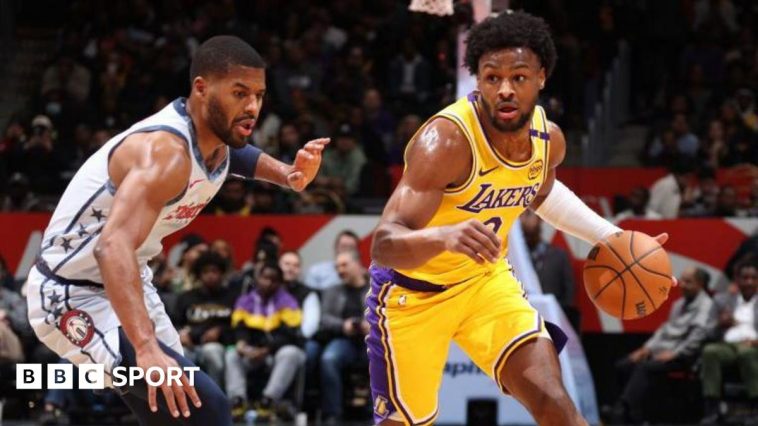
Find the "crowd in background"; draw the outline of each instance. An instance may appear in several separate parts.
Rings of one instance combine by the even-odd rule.
[[[441,18],[409,12],[402,1],[388,0],[367,3],[350,0],[331,2],[220,2],[183,0],[102,2],[80,0],[58,11],[64,18],[54,57],[42,73],[37,96],[8,123],[0,137],[0,211],[50,211],[69,180],[89,155],[122,130],[188,92],[188,65],[194,49],[211,34],[230,33],[239,35],[260,50],[267,63],[267,97],[251,142],[282,161],[291,162],[298,148],[313,137],[330,136],[334,140],[326,153],[319,177],[307,192],[296,195],[263,182],[231,181],[205,212],[214,214],[380,212],[402,165],[404,147],[427,117],[454,100],[456,77],[456,41],[459,25],[469,21],[471,11],[459,4],[455,17]],[[543,3],[517,2],[512,5],[539,14],[551,23],[560,59],[541,100],[551,119],[563,127],[570,141],[583,127],[602,86],[603,74],[616,55],[618,40],[625,39],[632,48],[632,120],[650,129],[640,156],[641,165],[688,171],[689,177],[649,193],[622,194],[615,212],[630,216],[656,217],[755,216],[758,199],[758,184],[714,185],[719,169],[753,166],[758,159],[758,118],[755,101],[758,79],[758,56],[753,29],[757,10],[749,0],[695,0],[668,4],[653,2],[588,4],[567,9],[563,1]],[[681,207],[665,209],[657,204],[656,193],[673,191],[681,198]],[[752,177],[755,169],[749,168],[743,173]]]
[[[234,417],[241,419],[248,410],[254,410],[259,419],[292,419],[301,409],[320,416],[324,424],[336,424],[346,417],[362,420],[370,417],[372,406],[368,385],[368,362],[364,338],[368,332],[368,323],[363,318],[368,282],[367,270],[358,251],[360,240],[352,231],[344,230],[335,238],[333,259],[315,264],[303,272],[300,255],[295,251],[282,251],[280,234],[272,228],[264,228],[257,240],[250,260],[236,263],[231,246],[224,240],[207,241],[192,233],[183,238],[176,262],[162,255],[149,263],[154,275],[153,282],[179,334],[185,355],[199,366],[228,394]],[[16,282],[4,262],[0,262],[2,283],[0,292],[0,375],[10,371],[16,362],[64,363],[37,341],[27,320],[23,281]],[[118,398],[93,395],[90,390],[50,390],[45,392],[39,423],[49,425],[67,424],[83,408],[102,409],[119,404]],[[12,397],[10,389],[1,389],[1,397]]]

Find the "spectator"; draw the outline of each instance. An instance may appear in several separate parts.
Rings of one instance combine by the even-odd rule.
[[[251,213],[264,214],[269,214],[279,212],[285,212],[286,210],[285,206],[278,195],[280,190],[273,185],[267,182],[253,182],[250,197],[251,209]]]
[[[176,322],[176,307],[178,299],[178,294],[174,292],[172,286],[174,275],[174,269],[168,263],[165,255],[160,254],[149,260],[148,265],[153,275],[152,283],[155,287],[161,300],[165,307],[167,313],[174,323]]]
[[[690,161],[684,160],[680,160],[671,167],[669,174],[655,182],[652,186],[650,192],[651,199],[648,208],[661,215],[662,218],[667,219],[675,218],[678,216],[683,192],[690,184],[694,175],[694,166]]]
[[[679,217],[701,217],[712,216],[716,208],[716,204],[719,196],[720,188],[716,180],[716,175],[713,169],[706,167],[697,172],[698,182],[697,186],[688,186],[685,190],[680,207]]]
[[[298,370],[306,362],[298,332],[301,322],[301,312],[294,297],[284,289],[282,270],[274,263],[266,263],[260,270],[255,288],[237,300],[232,317],[232,324],[236,337],[236,346],[226,352],[226,392],[233,404],[233,414],[238,417],[244,410],[247,400],[247,372],[252,371],[260,374],[270,366],[271,371],[260,400],[253,405],[261,419],[270,417],[276,404],[283,396],[292,383]]]
[[[4,286],[0,287],[0,362],[20,362],[24,360],[23,342],[33,336],[33,332],[29,323],[27,316],[27,306],[25,302],[18,293]]]
[[[301,267],[301,259],[299,253],[295,251],[285,251],[280,255],[278,263],[283,272],[283,279],[287,291],[295,297],[298,302],[299,306],[302,306],[303,302],[310,293],[314,292],[307,287],[300,281]]]
[[[320,359],[320,372],[322,396],[322,410],[327,422],[335,423],[342,418],[342,383],[344,370],[349,366],[358,362],[367,362],[366,345],[364,339],[369,331],[369,325],[364,316],[366,294],[369,288],[366,271],[361,262],[359,252],[352,250],[339,253],[336,259],[337,268],[342,284],[326,289],[323,294],[323,306],[318,338],[324,346]],[[314,345],[307,347],[309,362],[314,363],[320,348]]]
[[[735,281],[736,277],[735,266],[750,258],[758,258],[758,233],[754,233],[754,234],[745,239],[735,251],[729,259],[724,269],[725,274],[729,280]]]
[[[731,217],[742,216],[742,212],[738,208],[738,203],[737,194],[734,187],[728,185],[722,187],[718,194],[718,196],[715,207],[712,213],[712,216],[719,217]]]
[[[22,173],[15,173],[9,178],[7,192],[0,200],[0,211],[5,212],[33,212],[46,210],[44,205],[35,194],[31,192],[29,181]]]
[[[62,54],[56,61],[45,70],[42,78],[41,95],[45,98],[49,97],[52,92],[61,92],[63,100],[70,100],[81,105],[88,99],[90,90],[91,80],[91,73],[87,68],[78,63],[69,54]]]
[[[332,148],[328,149],[324,154],[319,178],[316,182],[320,185],[324,185],[336,190],[343,190],[346,195],[354,195],[358,188],[360,183],[360,173],[367,160],[362,149],[358,143],[357,136],[350,124],[344,123],[339,128]]]
[[[284,282],[286,290],[295,297],[303,313],[303,318],[301,330],[304,338],[310,338],[317,332],[320,315],[320,300],[317,292],[307,287],[300,281],[301,265],[301,259],[299,253],[295,251],[286,251],[280,255],[279,261],[279,265],[283,272]]]
[[[756,145],[758,141],[758,135],[747,131],[743,131],[736,134],[732,139],[728,147],[727,153],[722,165],[728,167],[735,166],[741,164],[758,164],[758,148]]]
[[[21,121],[13,117],[8,124],[3,135],[0,138],[0,183],[0,190],[5,189],[5,182],[8,176],[11,165],[13,153],[16,151],[16,147],[24,144],[27,138],[26,131]]]
[[[243,179],[231,177],[224,182],[218,194],[214,199],[212,203],[213,207],[212,212],[217,216],[233,214],[234,215],[246,216],[250,215],[252,207],[252,201],[247,193],[245,181]]]
[[[669,127],[662,129],[660,135],[651,141],[644,149],[641,158],[642,162],[647,166],[662,166],[669,167],[676,162],[680,155],[677,144],[676,133]]]
[[[405,112],[409,110],[418,111],[429,96],[431,79],[430,72],[430,66],[427,60],[420,55],[414,43],[409,39],[405,39],[400,52],[391,62],[390,67],[389,88],[391,97],[399,104],[398,109]]]
[[[21,172],[29,178],[32,191],[42,194],[57,194],[61,189],[61,174],[63,163],[60,147],[56,144],[54,127],[52,122],[46,115],[37,115],[32,122],[32,134],[23,144],[16,147],[13,156],[13,162],[16,171]]]
[[[193,263],[193,273],[200,283],[200,287],[185,292],[179,296],[176,311],[177,320],[175,324],[180,331],[180,336],[185,355],[204,370],[223,389],[225,346],[233,342],[230,327],[232,312],[237,295],[223,281],[228,266],[226,260],[213,251],[206,251]]]
[[[311,266],[308,270],[305,276],[305,284],[312,289],[321,290],[340,284],[340,278],[336,268],[335,260],[330,260],[317,263]],[[335,259],[341,253],[347,251],[356,251],[359,249],[360,239],[353,231],[347,230],[342,230],[337,236],[334,243],[334,253]]]
[[[626,219],[631,218],[660,219],[661,215],[647,207],[650,197],[650,192],[645,187],[636,187],[631,192],[628,198],[628,208],[618,213],[614,218],[614,222],[619,222]]]
[[[526,244],[536,273],[543,292],[547,294],[553,294],[577,331],[579,329],[578,314],[574,301],[575,287],[572,270],[568,254],[562,249],[554,246],[544,241],[541,236],[542,220],[535,214],[529,212],[521,216],[520,221]]]
[[[689,123],[686,114],[678,113],[674,115],[671,123],[671,127],[674,133],[676,140],[677,151],[682,155],[694,157],[698,150],[699,146],[699,141],[696,135],[691,132]]]
[[[226,270],[225,279],[235,276],[235,269],[234,251],[232,245],[228,241],[219,238],[215,240],[211,243],[210,250],[216,253],[223,258],[227,266]]]
[[[379,90],[375,88],[371,88],[365,91],[363,99],[363,106],[366,122],[371,128],[380,138],[386,150],[391,145],[395,130],[395,121],[393,116],[388,110],[384,108],[383,103],[382,96]]]
[[[758,114],[756,114],[756,110],[754,94],[752,90],[748,88],[741,88],[736,93],[736,98],[738,111],[746,128],[754,132],[758,132]]]
[[[194,234],[190,234],[182,238],[182,244],[184,248],[182,252],[180,260],[173,274],[172,285],[173,291],[178,294],[185,291],[196,287],[196,278],[193,274],[193,267],[194,263],[200,255],[208,250],[208,245],[203,238]]]
[[[288,164],[292,164],[294,162],[297,152],[303,145],[298,128],[293,122],[288,122],[281,125],[279,129],[278,142],[278,154],[277,156],[279,160]]]
[[[641,347],[619,361],[615,366],[621,377],[629,378],[621,395],[614,408],[613,423],[639,423],[646,419],[655,396],[653,392],[657,389],[663,389],[665,376],[667,372],[690,369],[699,355],[700,350],[713,324],[712,310],[713,302],[707,292],[710,276],[704,269],[689,267],[682,272],[679,282],[683,297],[674,302],[668,320],[658,328],[652,337]]]
[[[734,365],[739,366],[740,375],[753,409],[758,408],[758,306],[756,293],[758,288],[758,264],[754,258],[747,258],[735,266],[735,278],[739,290],[737,294],[723,293],[716,295],[714,300],[718,322],[717,333],[720,341],[706,345],[703,351],[701,372],[705,402],[705,417],[701,424],[719,424],[720,418],[719,406],[722,395],[723,375],[725,368]],[[758,414],[754,410],[753,415]]]
[[[4,257],[0,254],[0,287],[9,289],[18,292],[18,287],[16,281],[13,275],[13,271],[10,270]]]
[[[701,144],[699,156],[704,163],[708,166],[715,169],[724,163],[728,152],[728,146],[724,126],[722,121],[718,119],[714,119],[709,122],[707,136],[703,140],[703,144]]]

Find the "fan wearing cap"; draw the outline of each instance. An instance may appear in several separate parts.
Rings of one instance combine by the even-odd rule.
[[[346,195],[355,194],[359,187],[361,171],[367,161],[366,157],[360,145],[357,134],[351,125],[347,123],[343,123],[338,127],[333,148],[324,153],[321,171],[317,183],[331,188],[341,193],[343,189]]]

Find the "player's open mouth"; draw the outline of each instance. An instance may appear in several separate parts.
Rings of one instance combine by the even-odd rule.
[[[514,119],[518,115],[518,111],[517,107],[509,105],[505,105],[507,106],[502,106],[498,108],[496,114],[498,119],[505,120],[510,120]]]
[[[255,120],[251,119],[247,119],[239,121],[235,125],[235,126],[241,134],[245,137],[247,137],[251,135],[255,122]]]

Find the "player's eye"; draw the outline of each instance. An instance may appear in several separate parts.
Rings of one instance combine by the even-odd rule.
[[[239,99],[241,99],[245,98],[246,94],[244,92],[240,91],[235,91],[234,94],[235,97]]]
[[[499,82],[500,78],[499,76],[495,75],[490,75],[486,77],[486,81],[487,81],[491,83],[495,83]]]
[[[520,83],[526,81],[526,76],[522,75],[517,75],[513,77],[513,80],[518,83]]]

